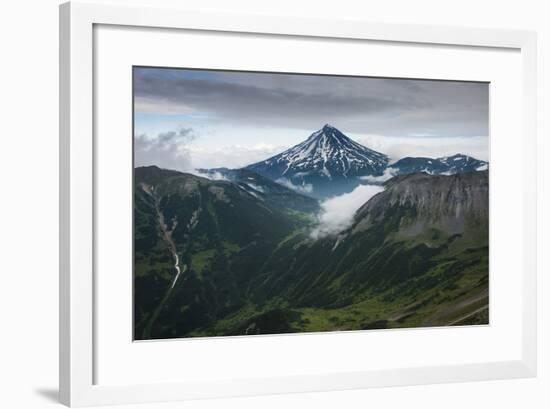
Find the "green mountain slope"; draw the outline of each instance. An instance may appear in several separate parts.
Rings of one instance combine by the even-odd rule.
[[[237,184],[226,181],[214,181],[188,174],[149,167],[135,170],[135,335],[137,339],[173,336],[178,336],[237,310],[246,304],[245,294],[248,283],[278,244],[295,231],[303,229],[311,222],[308,214],[292,207],[297,202],[302,209],[305,202],[314,212],[318,207],[316,200],[293,193],[295,201],[288,199],[285,206],[279,202],[273,207],[268,195],[253,194]],[[177,279],[176,256],[181,273]]]
[[[385,190],[371,199],[358,210],[350,227],[338,235],[315,240],[310,237],[319,205],[290,190],[284,191],[285,201],[269,197],[269,189],[254,189],[261,180],[253,175],[240,175],[237,181],[215,181],[191,175],[151,167],[135,169],[135,339],[338,330],[488,323],[488,175],[485,171],[446,176],[416,174],[396,177],[387,182]],[[254,191],[240,183],[250,177]],[[175,254],[181,271],[178,277]]]
[[[449,176],[432,176],[425,174],[417,174],[394,178],[386,184],[386,190],[374,197],[357,212],[352,226],[337,236],[314,241],[304,236],[279,248],[257,278],[256,300],[274,297],[290,300],[287,307],[300,312],[310,321],[315,320],[316,325],[300,322],[295,323],[296,330],[317,330],[331,327],[331,317],[334,322],[333,329],[354,329],[376,327],[430,326],[462,323],[461,319],[479,310],[480,322],[487,322],[488,288],[488,172],[474,172]]]

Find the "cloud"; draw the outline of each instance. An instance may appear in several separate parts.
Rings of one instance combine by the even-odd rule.
[[[330,82],[335,84],[327,84],[326,77],[302,76],[296,82],[296,76],[252,73],[248,74],[236,73],[215,73],[208,77],[197,78],[180,75],[176,72],[168,73],[164,70],[152,73],[139,71],[134,82],[136,110],[142,108],[151,113],[154,109],[154,100],[158,102],[158,113],[173,112],[181,108],[183,113],[191,110],[211,112],[214,117],[222,118],[226,121],[247,119],[249,122],[264,123],[266,119],[276,119],[303,123],[303,119],[346,115],[353,116],[358,114],[367,115],[392,108],[400,104],[404,106],[409,101],[392,99],[370,93],[357,93],[348,83],[350,79],[340,79],[336,77]],[[344,85],[348,92],[336,91]]]
[[[372,197],[378,193],[382,192],[384,188],[380,186],[372,185],[360,185],[351,192],[326,200],[321,203],[321,211],[318,217],[318,224],[311,232],[310,237],[314,239],[322,238],[331,235],[336,235],[351,225],[355,212]]]
[[[392,168],[386,168],[384,172],[381,176],[375,176],[371,175],[363,176],[359,177],[359,179],[371,184],[381,184],[395,176],[395,170]]]
[[[193,109],[183,104],[175,104],[168,101],[162,101],[157,98],[137,97],[134,102],[134,108],[136,112],[145,113],[161,113],[165,115],[180,115],[180,114],[193,112]]]
[[[176,131],[161,132],[154,135],[147,133],[136,134],[134,138],[135,145],[134,154],[135,166],[143,166],[154,165],[164,168],[178,170],[192,173],[194,168],[218,168],[222,167],[233,168],[239,168],[259,161],[285,150],[286,146],[262,142],[246,144],[234,144],[212,143],[201,131],[201,139],[194,128],[181,128]],[[232,140],[231,136],[224,139]]]
[[[191,156],[187,145],[198,137],[192,128],[181,128],[176,131],[162,132],[153,137],[146,134],[136,135],[134,139],[134,166],[140,166],[155,165],[170,169],[185,171],[192,169]]]
[[[240,144],[210,146],[189,146],[188,151],[191,161],[195,167],[208,168],[217,168],[221,167],[234,168],[239,168],[265,159],[283,151],[286,147],[263,143],[257,143],[248,145]]]
[[[227,177],[220,172],[216,171],[205,172],[201,172],[196,169],[192,169],[187,172],[210,180],[219,181],[231,181]]]
[[[181,69],[134,68],[134,98],[136,135],[142,135],[143,152],[136,152],[136,162],[183,170],[193,167],[241,167],[268,158],[302,141],[325,123],[331,123],[349,136],[366,146],[388,155],[393,161],[408,156],[440,157],[461,153],[488,161],[489,88],[486,83],[286,74],[239,72]],[[154,135],[178,126],[201,131],[201,140],[177,142],[172,145],[174,152],[170,155],[160,146],[156,148],[149,146],[152,138],[142,134]]]
[[[452,136],[488,135],[488,85],[484,83],[331,76],[170,69],[136,68],[134,77],[135,105],[137,114],[155,112],[159,114],[190,113],[206,115],[210,123],[295,128],[313,131],[326,122],[335,123],[345,132],[381,133],[387,136],[429,135]]]
[[[444,137],[440,136],[424,137],[387,137],[380,135],[353,135],[356,141],[366,146],[388,155],[392,163],[404,157],[425,157],[436,158],[446,156],[451,156],[458,153],[466,154],[480,160],[489,160],[488,143],[488,138],[484,136],[458,137]]]
[[[292,183],[289,179],[285,178],[280,178],[276,180],[276,182],[286,187],[301,193],[307,194],[312,192],[314,187],[310,184],[303,183],[302,185],[296,185]]]

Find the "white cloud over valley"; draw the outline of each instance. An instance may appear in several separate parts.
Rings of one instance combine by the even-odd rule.
[[[352,192],[328,199],[321,203],[321,211],[318,217],[318,224],[311,232],[311,238],[316,239],[337,234],[344,230],[351,225],[355,212],[365,203],[371,198],[385,189],[381,186],[369,185],[359,185]]]

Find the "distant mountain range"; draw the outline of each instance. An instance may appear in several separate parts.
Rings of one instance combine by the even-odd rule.
[[[327,124],[324,127],[310,135],[305,141],[279,154],[265,160],[249,165],[244,168],[266,178],[310,196],[322,199],[350,192],[361,184],[370,183],[379,184],[393,176],[421,172],[432,174],[453,174],[488,169],[488,163],[462,154],[439,158],[407,157],[390,164],[388,156],[368,148],[356,142],[331,125]],[[214,172],[225,174],[233,170],[220,168],[209,170],[203,169],[198,171],[205,173]]]
[[[419,172],[423,172],[431,174],[447,174],[447,175],[466,172],[488,170],[488,162],[476,159],[466,155],[457,154],[449,157],[442,157],[437,159],[421,157],[408,157],[401,159],[394,163],[388,166],[393,175],[409,174]]]

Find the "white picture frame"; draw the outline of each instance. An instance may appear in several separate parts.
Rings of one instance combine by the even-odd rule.
[[[536,36],[533,32],[470,28],[406,25],[350,21],[323,20],[251,15],[237,15],[151,8],[113,6],[70,2],[60,6],[60,316],[60,400],[68,406],[81,406],[193,399],[203,398],[314,391],[526,377],[536,376],[537,363],[536,324],[536,161],[536,42]],[[215,380],[193,384],[165,383],[102,385],[95,382],[94,285],[94,167],[96,163],[94,144],[94,25],[113,25],[133,27],[183,29],[307,37],[332,38],[471,47],[486,47],[518,50],[521,54],[523,106],[523,134],[517,139],[523,146],[525,161],[521,191],[526,203],[523,219],[523,255],[521,277],[522,304],[521,313],[521,355],[513,359],[491,362],[376,370],[336,372],[313,376],[309,375],[279,376],[230,380]]]

